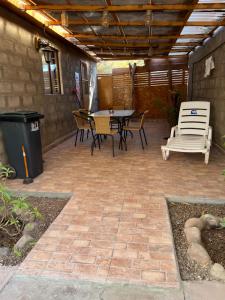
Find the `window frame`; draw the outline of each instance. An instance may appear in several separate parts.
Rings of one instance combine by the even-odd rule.
[[[42,70],[44,82],[44,91],[45,95],[61,95],[63,92],[62,86],[61,81],[62,83],[60,64],[59,57],[60,55],[59,50],[51,45],[48,46],[50,52],[54,53],[50,63],[47,62],[45,58],[44,51],[46,50],[45,48],[41,50],[42,66]],[[49,86],[46,85],[45,78],[46,75],[44,71],[44,66],[47,66],[48,70],[47,70]],[[51,70],[51,65],[55,65],[55,78],[52,77],[54,71]],[[57,84],[58,90],[57,92],[54,84],[54,80],[57,80]],[[49,93],[48,91],[49,89]]]

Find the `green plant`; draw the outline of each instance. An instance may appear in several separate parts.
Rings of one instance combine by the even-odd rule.
[[[20,197],[22,196],[16,197],[11,194],[4,184],[0,184],[0,230],[5,232],[8,236],[15,236],[20,234],[24,228],[25,222],[22,217],[27,215],[32,216],[36,219],[43,217],[36,207],[32,207],[25,197]]]
[[[178,91],[171,91],[171,103],[163,101],[159,98],[154,99],[152,103],[153,107],[158,110],[162,112],[165,117],[166,117],[169,124],[172,127],[176,125],[177,125],[178,121],[179,111],[181,102],[183,101],[181,93]]]
[[[17,257],[21,257],[22,255],[22,251],[18,249],[15,247],[14,246],[13,251],[14,255]]]
[[[15,169],[10,166],[6,165],[4,165],[1,161],[0,164],[0,178],[3,179],[10,178],[14,178],[16,174]]]
[[[221,228],[225,228],[225,217],[223,218],[221,218],[220,222],[220,226]]]

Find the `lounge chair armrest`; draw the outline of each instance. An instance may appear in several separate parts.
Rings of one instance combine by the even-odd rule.
[[[207,149],[210,149],[212,141],[212,128],[210,125],[209,128],[207,139],[206,142]]]
[[[213,127],[209,126],[208,136],[208,140],[210,140],[211,142],[212,138],[212,128]]]
[[[175,126],[171,128],[171,131],[170,138],[172,138],[176,135],[177,131],[177,128],[179,127]]]

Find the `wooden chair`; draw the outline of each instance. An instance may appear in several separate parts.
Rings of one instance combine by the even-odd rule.
[[[87,140],[88,138],[90,130],[93,138],[94,138],[93,129],[93,125],[91,121],[88,117],[78,110],[76,110],[72,112],[72,113],[74,117],[77,128],[75,139],[74,147],[75,146],[76,148],[77,140],[80,131],[80,142],[83,142],[84,137],[84,133],[87,132]]]
[[[205,156],[205,164],[208,164],[211,144],[212,140],[212,129],[209,125],[210,113],[210,102],[204,101],[187,101],[181,103],[179,115],[178,125],[173,127],[172,126],[170,137],[167,141],[167,144],[162,146],[161,147],[163,159],[166,160],[169,158],[170,151],[178,152],[199,153],[203,153]]]
[[[140,139],[141,141],[142,149],[144,149],[144,145],[142,137],[142,132],[143,134],[146,145],[148,145],[146,136],[145,131],[143,126],[144,124],[146,114],[150,111],[147,110],[145,111],[139,115],[139,122],[135,124],[136,123],[131,123],[126,126],[123,127],[123,131],[124,133],[125,139],[127,138],[127,134],[128,132],[133,133],[131,132],[138,131],[139,133]]]
[[[98,142],[99,148],[100,150],[100,139],[101,135],[107,136],[111,136],[112,140],[112,149],[113,157],[115,156],[114,147],[114,137],[117,133],[118,135],[118,130],[114,129],[111,129],[110,120],[110,116],[94,116],[95,129],[95,133],[91,148],[91,155],[93,155],[93,152],[96,139]]]

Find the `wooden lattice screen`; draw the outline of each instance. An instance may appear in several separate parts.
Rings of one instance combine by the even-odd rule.
[[[129,69],[115,69],[114,71],[113,69],[112,80],[112,89],[113,89],[112,93],[113,101],[113,105],[114,107],[118,107],[131,108],[132,106],[132,79],[130,75]]]
[[[107,76],[111,78],[111,86],[109,86],[109,79],[99,76],[102,80],[100,94],[106,99],[100,99],[100,106],[102,110],[108,107],[133,108],[138,111],[149,110],[149,117],[154,118],[164,118],[166,115],[166,109],[171,103],[174,91],[179,93],[184,102],[186,98],[188,75],[187,64],[163,65],[156,65],[150,66],[151,67],[145,66],[136,68],[133,78],[131,77],[129,69],[114,69],[112,75]],[[112,91],[111,102],[109,105],[110,100],[106,91],[111,88]]]

